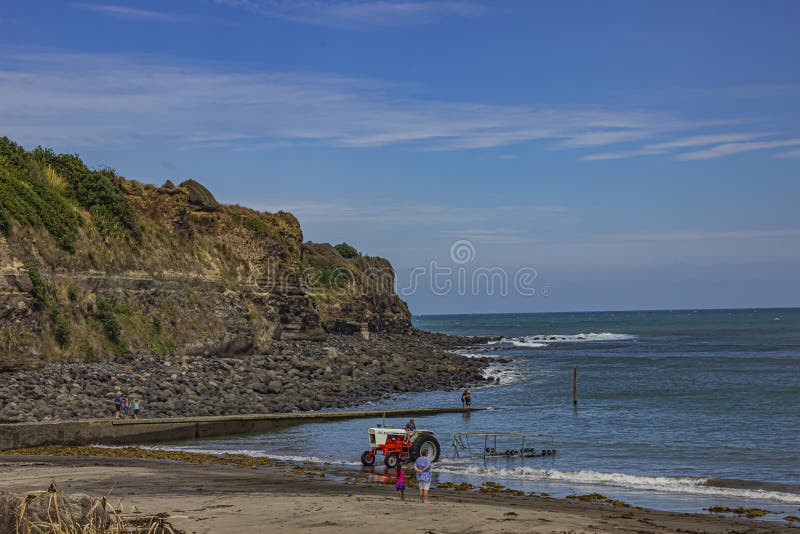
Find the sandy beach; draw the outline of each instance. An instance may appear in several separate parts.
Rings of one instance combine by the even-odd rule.
[[[53,480],[64,493],[82,492],[95,496],[107,495],[112,503],[122,502],[125,510],[150,514],[167,513],[171,525],[188,533],[289,532],[374,532],[378,531],[446,533],[483,532],[527,533],[532,532],[789,532],[798,530],[782,524],[700,514],[682,514],[527,496],[490,495],[433,488],[429,505],[419,504],[414,488],[408,491],[405,502],[400,502],[391,484],[348,483],[291,472],[284,468],[243,469],[216,465],[196,465],[154,460],[26,456],[2,456],[0,460],[0,491],[19,493],[46,488]]]

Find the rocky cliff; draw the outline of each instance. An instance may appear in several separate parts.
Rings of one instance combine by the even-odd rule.
[[[199,356],[267,353],[276,341],[322,340],[331,332],[368,336],[376,332],[400,333],[411,328],[408,307],[393,291],[394,270],[386,259],[344,254],[329,244],[304,243],[299,221],[288,212],[264,213],[239,206],[218,204],[211,193],[194,180],[155,186],[124,179],[111,170],[89,170],[77,156],[56,154],[44,149],[26,151],[6,138],[0,138],[0,370],[34,368],[48,362],[74,360],[87,362],[107,360],[124,355]]]

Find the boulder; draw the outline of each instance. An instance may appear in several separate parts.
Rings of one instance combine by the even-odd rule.
[[[190,179],[181,183],[178,187],[184,189],[187,193],[187,199],[189,203],[200,209],[207,210],[215,210],[220,206],[210,191],[204,186],[195,180]]]

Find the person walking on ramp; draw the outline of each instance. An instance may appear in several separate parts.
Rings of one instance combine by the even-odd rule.
[[[121,397],[121,392],[116,392],[118,393],[114,396],[115,412],[115,419],[119,419],[123,401]]]

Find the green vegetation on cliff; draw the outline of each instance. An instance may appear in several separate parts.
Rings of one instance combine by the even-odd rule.
[[[0,231],[8,236],[12,229],[12,220],[38,228],[43,227],[47,229],[61,248],[73,252],[80,219],[73,208],[61,192],[46,181],[47,175],[54,176],[51,170],[32,153],[28,152],[4,136],[0,141]]]
[[[138,240],[139,230],[134,209],[125,196],[112,170],[92,171],[75,155],[56,154],[50,149],[38,148],[29,152],[4,136],[0,140],[0,230],[7,235],[12,231],[12,218],[22,224],[46,228],[64,250],[74,252],[77,235],[81,220],[76,207],[89,211],[96,224],[109,233],[119,229]]]
[[[29,262],[26,266],[31,283],[31,287],[30,292],[35,309],[39,310],[45,307],[47,299],[46,293],[47,289],[36,262]]]
[[[386,260],[363,256],[351,245],[304,244],[299,221],[288,212],[265,213],[236,205],[219,204],[209,190],[193,179],[176,186],[168,179],[161,187],[125,179],[109,169],[91,170],[77,156],[40,148],[28,151],[7,138],[0,138],[0,268],[7,276],[0,279],[0,332],[4,332],[0,350],[0,370],[34,366],[44,361],[105,359],[127,353],[212,355],[267,352],[276,340],[321,339],[329,332],[399,331],[410,326],[408,309],[392,290],[393,270]]]
[[[333,247],[338,251],[341,256],[347,259],[355,258],[361,255],[355,248],[345,242],[338,244]]]

